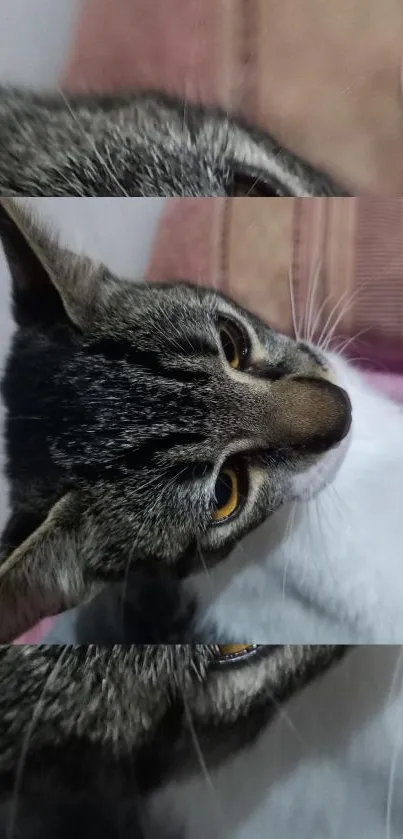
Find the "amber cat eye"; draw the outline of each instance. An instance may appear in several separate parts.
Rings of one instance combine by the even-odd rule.
[[[217,645],[216,650],[215,661],[219,664],[227,664],[240,662],[242,663],[261,649],[261,645],[253,644],[227,644],[225,645]]]
[[[253,644],[244,645],[246,644],[227,644],[225,645],[219,645],[218,649],[220,654],[223,656],[232,656],[242,654],[248,652],[254,648]]]
[[[234,369],[240,369],[248,351],[248,347],[245,335],[241,329],[233,322],[228,320],[222,319],[218,325],[220,340],[224,354],[229,365]]]
[[[213,520],[216,522],[221,522],[233,515],[240,505],[241,500],[240,491],[240,484],[239,477],[235,469],[228,467],[224,467],[219,474],[215,488],[215,499],[216,505],[213,514]]]

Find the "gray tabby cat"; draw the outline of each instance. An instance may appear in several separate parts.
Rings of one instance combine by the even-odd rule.
[[[227,760],[255,740],[284,702],[311,680],[318,677],[345,655],[349,648],[332,646],[224,649],[212,645],[174,646],[146,646],[120,647],[6,647],[0,650],[0,824],[0,836],[9,839],[50,839],[73,836],[82,839],[87,836],[141,839],[179,835],[181,825],[151,825],[146,801],[153,791],[180,777],[200,771],[207,773],[211,767]]]
[[[0,87],[0,196],[117,196],[198,196],[251,195],[314,196],[345,195],[342,189],[266,134],[217,110],[211,110],[156,94],[96,96],[37,95]]]
[[[0,641],[10,641],[45,615],[55,614],[92,598],[108,584],[125,580],[130,571],[160,578],[182,579],[219,562],[240,539],[288,501],[315,492],[314,482],[322,481],[336,468],[338,444],[347,436],[351,423],[351,404],[345,391],[334,383],[323,355],[306,343],[294,341],[278,333],[219,293],[182,284],[156,286],[136,285],[113,276],[108,269],[62,250],[24,209],[23,203],[3,198],[0,207],[0,234],[13,278],[15,320],[18,326],[2,384],[7,413],[8,476],[10,480],[12,513],[0,547]],[[315,468],[326,454],[326,468]]]

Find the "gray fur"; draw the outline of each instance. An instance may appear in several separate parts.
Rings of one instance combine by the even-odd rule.
[[[94,96],[37,95],[0,87],[0,196],[105,196],[116,195],[139,196],[213,196],[237,194],[315,196],[346,195],[343,189],[266,134],[220,112],[154,94]]]
[[[151,839],[182,836],[179,825],[150,823],[147,801],[151,791],[186,772],[209,772],[209,768],[251,743],[284,702],[313,678],[317,678],[347,653],[349,648],[332,646],[260,647],[240,661],[222,660],[222,654],[216,646],[147,646],[123,647],[3,647],[0,651],[0,835],[32,839],[95,835],[111,839]]]
[[[2,733],[0,751],[1,770],[7,768],[14,763],[21,747],[20,736],[27,730],[37,702],[41,702],[41,715],[30,739],[31,746],[61,743],[74,734],[104,744],[108,743],[116,753],[126,753],[133,748],[139,748],[163,716],[178,690],[191,691],[194,682],[204,678],[211,653],[208,647],[173,646],[125,647],[116,646],[111,648],[91,646],[71,647],[42,646],[4,647],[0,650],[0,667],[2,688],[1,705]]]
[[[172,746],[178,769],[198,764],[197,757],[191,759],[189,719],[206,747],[210,744],[210,760],[216,755],[228,753],[248,742],[249,724],[255,712],[266,706],[262,722],[269,720],[278,705],[346,654],[348,647],[326,646],[261,647],[242,664],[221,663],[215,645],[173,645],[113,647],[57,647],[43,646],[3,647],[0,651],[0,713],[2,724],[0,731],[0,773],[16,769],[24,739],[29,736],[29,753],[52,746],[62,749],[72,738],[107,749],[118,759],[127,757],[152,741],[169,709],[176,707],[182,722],[176,729]],[[227,737],[227,743],[219,741],[220,732]],[[213,732],[219,740],[215,746]]]
[[[16,318],[19,325],[2,387],[7,405],[8,471],[12,487],[12,516],[3,538],[0,572],[1,619],[0,640],[9,641],[39,618],[73,606],[93,596],[109,581],[124,579],[129,570],[185,575],[222,559],[241,538],[292,497],[292,480],[344,436],[349,408],[342,390],[329,382],[325,362],[305,346],[280,334],[215,292],[182,284],[149,287],[119,280],[104,267],[92,265],[58,249],[17,202],[3,199],[3,216],[0,229],[13,276]],[[213,521],[215,486],[223,463],[233,456],[246,479],[245,502],[236,516],[218,526]],[[217,326],[219,317],[232,317],[245,331],[251,344],[247,372],[236,372],[230,369],[220,347]]]

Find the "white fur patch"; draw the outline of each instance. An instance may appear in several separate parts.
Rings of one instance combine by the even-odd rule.
[[[202,602],[206,618],[214,621],[223,634],[236,642],[245,640],[257,643],[398,643],[403,636],[403,410],[373,389],[360,374],[342,359],[332,356],[331,361],[340,382],[350,394],[353,410],[353,424],[348,440],[336,451],[323,460],[321,467],[304,475],[297,490],[311,497],[319,481],[330,484],[314,498],[284,507],[238,546],[229,558],[205,575],[199,575],[193,584]]]

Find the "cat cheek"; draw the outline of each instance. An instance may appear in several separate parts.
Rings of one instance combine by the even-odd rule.
[[[306,501],[311,500],[332,483],[343,464],[351,443],[352,433],[351,428],[349,433],[338,446],[321,457],[320,460],[306,470],[294,476],[291,482],[291,500]]]

